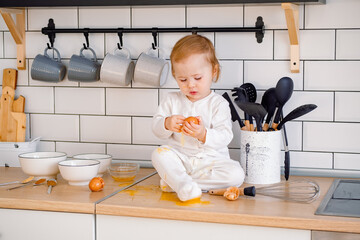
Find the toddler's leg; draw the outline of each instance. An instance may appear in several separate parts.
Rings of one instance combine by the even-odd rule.
[[[183,161],[186,156],[183,156],[170,147],[168,146],[161,146],[155,150],[152,154],[152,163],[162,180],[166,183],[176,192],[178,196],[181,201],[186,201],[191,199],[200,197],[202,192],[200,187],[193,180],[188,174],[184,165]]]
[[[230,186],[238,186],[242,185],[245,177],[244,172],[242,168],[238,162],[230,159],[218,160],[220,159],[216,159],[207,163],[207,167],[200,169],[192,176],[194,180],[198,183],[202,190],[208,190],[220,188],[226,188]]]

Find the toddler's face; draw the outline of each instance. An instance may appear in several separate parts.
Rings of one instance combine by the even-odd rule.
[[[174,75],[175,78],[182,93],[184,93],[190,101],[194,102],[199,100],[209,95],[211,91],[210,89],[212,81],[216,74],[211,64],[207,59],[206,54],[193,54],[187,58],[178,62],[173,63]]]

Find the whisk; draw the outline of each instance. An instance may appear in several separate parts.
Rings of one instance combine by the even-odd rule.
[[[256,193],[262,195],[289,201],[306,203],[310,203],[318,198],[320,192],[320,188],[318,184],[314,181],[307,179],[296,179],[291,181],[282,182],[266,186],[255,188],[255,186],[252,186],[244,188],[230,187],[226,189],[221,189],[209,190],[209,194],[214,195],[222,195],[229,200],[236,200],[240,196],[246,195],[247,196],[255,196]]]

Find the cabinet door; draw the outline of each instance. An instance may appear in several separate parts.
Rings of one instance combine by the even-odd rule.
[[[242,239],[261,240],[311,240],[311,230],[301,230],[278,228],[237,225],[213,223],[197,222],[159,219],[103,215],[96,215],[96,230],[97,240],[107,240],[111,239],[116,240],[120,239],[133,240],[145,239],[148,240],[182,240],[203,239],[210,240],[229,239],[238,240]]]
[[[36,211],[28,210],[0,209],[0,239],[3,240],[29,239],[44,240],[63,240],[65,239],[70,240],[74,239],[79,240],[95,240],[95,232],[94,228],[95,224],[94,215],[90,214],[66,213],[62,212]]]

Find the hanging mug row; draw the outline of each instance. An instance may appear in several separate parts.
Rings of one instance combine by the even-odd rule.
[[[167,80],[170,70],[169,63],[165,59],[151,55],[151,47],[146,52],[141,53],[135,65],[131,59],[129,50],[125,48],[117,48],[111,53],[107,53],[101,65],[97,60],[95,52],[91,47],[81,48],[79,55],[72,55],[68,67],[68,77],[69,81],[88,82],[100,81],[123,86],[129,85],[132,79],[137,83],[143,83],[152,86],[162,86]],[[44,55],[38,54],[34,60],[31,69],[31,78],[37,80],[51,82],[58,82],[64,79],[66,72],[66,67],[61,61],[61,57],[59,51],[55,48],[51,48],[47,47],[44,51]],[[82,52],[90,50],[92,57],[86,57]],[[53,50],[53,56],[49,56],[48,50]]]

